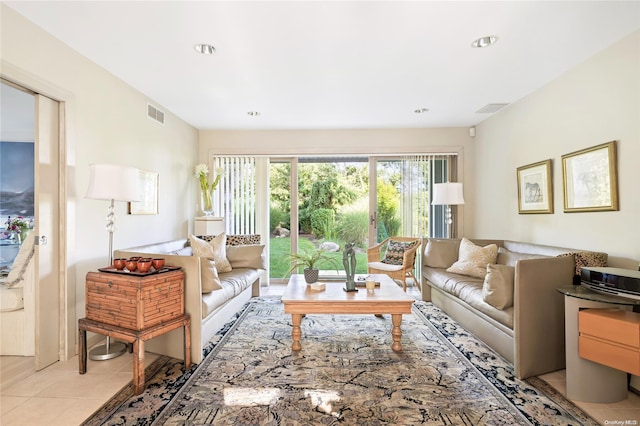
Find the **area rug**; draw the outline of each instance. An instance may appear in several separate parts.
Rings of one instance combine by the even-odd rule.
[[[181,371],[181,361],[161,358],[164,363],[147,383],[143,395],[113,399],[84,423],[88,425],[310,425],[418,425],[598,425],[595,421],[556,392],[544,391],[531,382],[515,379],[510,364],[428,302],[415,302],[412,315],[403,315],[402,353],[391,351],[391,319],[388,314],[381,318],[370,315],[307,315],[302,322],[302,349],[299,353],[291,352],[291,322],[278,298],[258,298],[252,300],[212,341],[202,362],[185,373]]]

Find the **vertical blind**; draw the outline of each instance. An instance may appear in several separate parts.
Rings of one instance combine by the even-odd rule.
[[[224,168],[224,174],[216,193],[220,208],[220,215],[225,217],[226,229],[227,234],[252,234],[257,232],[256,227],[256,161],[254,157],[213,157],[214,170]]]
[[[444,221],[443,206],[435,206],[431,205],[433,183],[448,182],[448,175],[455,166],[456,155],[431,155],[424,154],[404,157],[403,159],[403,175],[404,189],[402,193],[401,211],[403,226],[403,235],[417,237],[436,237],[444,235]],[[421,280],[421,270],[422,256],[416,256],[414,267],[414,274],[418,280]],[[424,246],[420,249],[424,251]]]
[[[456,158],[456,154],[438,155],[421,154],[402,158],[403,162],[403,178],[404,186],[402,196],[401,210],[403,226],[403,235],[416,237],[439,236],[442,228],[443,215],[441,214],[442,206],[432,206],[431,201],[433,184],[448,181],[448,175]]]

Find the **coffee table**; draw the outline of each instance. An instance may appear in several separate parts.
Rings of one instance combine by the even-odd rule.
[[[300,326],[302,317],[307,314],[390,314],[392,318],[392,328],[391,333],[393,341],[391,348],[397,352],[402,350],[401,339],[402,333],[401,328],[402,314],[410,314],[414,298],[407,295],[389,276],[382,274],[376,274],[370,275],[374,280],[380,283],[371,294],[363,287],[358,287],[358,292],[347,292],[342,289],[346,286],[344,281],[320,281],[326,284],[326,290],[314,291],[305,281],[303,275],[293,274],[290,279],[286,289],[281,299],[284,305],[284,312],[292,315],[292,351],[302,350],[300,341],[302,334]]]

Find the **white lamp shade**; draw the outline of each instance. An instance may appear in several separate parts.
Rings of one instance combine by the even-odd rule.
[[[460,205],[464,204],[463,191],[462,183],[449,182],[447,183],[438,183],[433,185],[433,194],[432,205]]]
[[[133,167],[109,164],[90,164],[90,176],[88,189],[85,197],[91,199],[123,201],[140,201],[139,178],[139,170]]]

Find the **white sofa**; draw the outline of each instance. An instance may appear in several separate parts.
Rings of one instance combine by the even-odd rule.
[[[231,272],[219,273],[220,282],[222,288],[203,293],[202,271],[200,257],[193,256],[188,238],[114,251],[114,258],[128,258],[134,256],[161,258],[165,259],[167,265],[180,266],[185,274],[185,310],[191,317],[191,361],[198,364],[203,358],[203,349],[212,336],[252,297],[260,296],[260,286],[263,270],[248,264],[256,265],[256,251],[262,258],[262,264],[266,261],[264,253],[264,246],[259,244],[259,235],[227,236],[227,256],[233,268]],[[178,329],[157,337],[144,344],[147,351],[166,355],[181,359],[183,355],[183,329]],[[252,257],[254,261],[247,262],[247,257]]]
[[[512,282],[513,300],[512,305],[499,309],[487,302],[483,296],[484,279],[446,271],[457,260],[461,239],[425,239],[423,243],[422,274],[422,299],[433,303],[466,329],[482,340],[514,365],[515,375],[521,379],[561,369],[565,367],[564,310],[563,296],[555,289],[573,284],[581,266],[606,266],[608,254],[503,240],[470,240],[478,246],[497,245],[499,249],[496,264],[512,266],[513,277]]]

